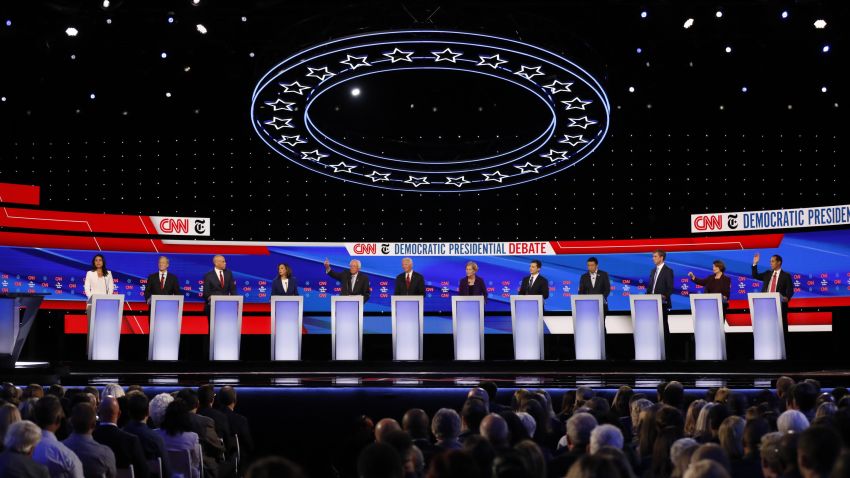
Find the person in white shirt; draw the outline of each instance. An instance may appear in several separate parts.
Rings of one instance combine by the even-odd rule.
[[[111,273],[107,268],[104,256],[100,254],[96,254],[92,260],[92,269],[86,272],[84,287],[84,291],[87,298],[95,294],[112,294],[114,290],[114,285]]]

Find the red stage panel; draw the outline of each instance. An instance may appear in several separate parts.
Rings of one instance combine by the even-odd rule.
[[[7,183],[0,182],[0,203],[8,203],[32,205],[38,206],[40,202],[39,194],[40,192],[40,187]]]

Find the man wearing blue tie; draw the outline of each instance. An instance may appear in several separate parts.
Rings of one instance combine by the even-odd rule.
[[[278,264],[278,275],[272,282],[272,296],[279,296],[283,295],[294,296],[298,295],[296,278],[292,277],[292,272],[290,266],[284,263]]]
[[[653,252],[652,258],[655,265],[651,272],[649,282],[646,289],[648,294],[657,294],[662,296],[663,327],[665,344],[669,345],[669,333],[668,315],[671,308],[671,296],[673,292],[674,284],[674,274],[672,269],[665,264],[666,256],[666,252],[660,249]]]

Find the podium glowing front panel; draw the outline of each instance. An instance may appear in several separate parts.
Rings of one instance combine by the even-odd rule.
[[[634,334],[635,360],[665,360],[665,350],[663,326],[662,300],[660,295],[648,295],[630,295],[632,318]]]
[[[150,306],[150,331],[148,360],[166,360],[171,361],[178,360],[182,321],[183,295],[152,295]]]
[[[484,360],[484,336],[483,332],[484,316],[484,297],[478,296],[453,296],[452,299],[454,347],[456,360]]]
[[[726,355],[724,322],[722,300],[722,294],[692,294],[690,296],[694,327],[695,347],[695,360],[726,360]]]
[[[243,296],[211,296],[210,342],[210,360],[221,361],[229,360],[234,361],[239,359],[241,340]]]
[[[363,306],[363,296],[333,296],[332,301],[332,360],[362,360]]]
[[[749,293],[748,297],[750,308],[754,342],[754,360],[785,360],[785,348],[781,307],[780,293]]]
[[[606,359],[605,338],[604,296],[600,294],[589,294],[572,296],[572,313],[575,347],[577,360],[602,360]]]
[[[394,360],[422,360],[423,356],[422,344],[423,340],[423,315],[424,299],[420,296],[392,296],[392,321],[393,355]]]
[[[271,296],[271,359],[276,361],[287,360],[300,360],[301,356],[302,327],[303,323],[303,296]]]
[[[543,335],[543,299],[541,295],[527,295],[523,296],[511,296],[512,328],[515,359],[520,360],[542,360],[544,356]]]
[[[115,294],[96,294],[91,296],[91,302],[89,312],[88,355],[88,360],[119,360],[119,350],[121,323],[123,315],[123,308],[124,296]]]

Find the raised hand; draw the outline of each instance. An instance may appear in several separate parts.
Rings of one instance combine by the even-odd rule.
[[[325,258],[324,263],[323,263],[326,270],[326,271],[330,269],[330,264],[328,258]]]
[[[756,264],[759,262],[760,258],[760,253],[755,253],[753,259],[753,263]]]
[[[693,272],[688,272],[688,275],[691,280],[695,279],[695,276]]]

